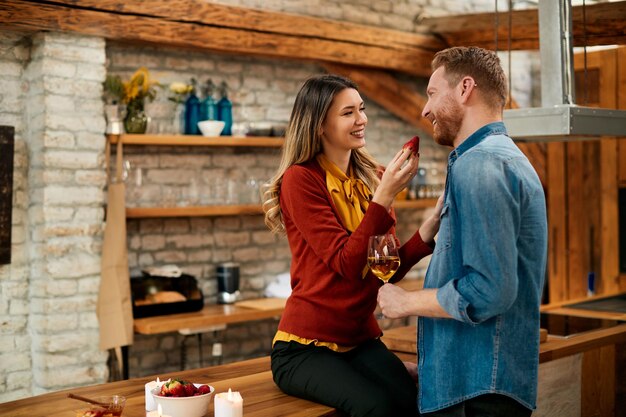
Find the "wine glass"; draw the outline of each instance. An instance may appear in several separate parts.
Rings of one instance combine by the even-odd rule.
[[[400,259],[396,240],[394,234],[385,234],[383,235],[375,235],[369,237],[368,252],[368,265],[374,274],[386,284],[400,266]]]

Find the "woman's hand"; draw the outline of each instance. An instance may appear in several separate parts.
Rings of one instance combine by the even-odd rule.
[[[432,214],[426,219],[422,225],[419,230],[420,235],[422,239],[425,243],[429,243],[433,241],[435,236],[438,232],[440,225],[440,218],[444,202],[444,195],[442,194],[438,199],[434,210]]]
[[[410,181],[416,174],[419,162],[419,157],[415,155],[414,156],[408,148],[398,152],[386,168],[382,176],[380,183],[373,196],[372,201],[377,203],[389,209],[396,195],[406,187]]]

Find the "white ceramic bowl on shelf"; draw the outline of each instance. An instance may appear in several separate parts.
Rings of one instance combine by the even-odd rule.
[[[156,404],[161,406],[163,415],[174,417],[202,417],[208,414],[208,409],[213,395],[215,391],[214,387],[209,385],[210,392],[206,394],[188,397],[168,397],[159,395],[160,391],[159,387],[152,389],[151,392]],[[194,383],[195,386],[198,387],[203,384]]]
[[[225,126],[225,121],[209,120],[206,120],[198,122],[198,126],[203,136],[208,137],[214,137],[219,136],[223,130]]]

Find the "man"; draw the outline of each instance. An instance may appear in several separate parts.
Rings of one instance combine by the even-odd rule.
[[[422,114],[433,123],[435,142],[454,148],[448,157],[448,170],[438,240],[426,276],[423,291],[407,292],[393,285],[383,285],[379,291],[378,301],[384,315],[391,318],[418,315],[418,372],[419,378],[418,406],[424,417],[447,416],[530,416],[536,402],[539,341],[539,308],[546,264],[547,234],[545,199],[541,184],[531,164],[507,135],[502,116],[506,95],[505,75],[495,54],[477,47],[455,47],[437,53],[432,64],[433,71],[427,89],[428,101]]]

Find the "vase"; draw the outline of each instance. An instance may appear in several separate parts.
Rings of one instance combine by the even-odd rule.
[[[173,110],[173,116],[171,124],[172,124],[171,129],[173,134],[184,134],[185,118],[185,113],[184,115],[185,107],[184,103],[176,103],[176,104]]]
[[[144,110],[144,104],[143,100],[133,100],[128,103],[127,108],[126,116],[124,120],[124,126],[126,133],[135,134],[141,134],[145,133],[147,128],[148,118]]]

